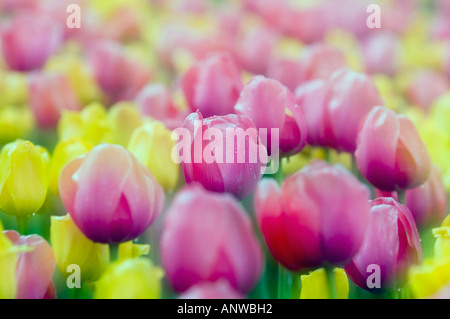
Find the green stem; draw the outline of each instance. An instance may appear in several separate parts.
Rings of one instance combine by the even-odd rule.
[[[330,299],[337,299],[337,292],[335,282],[334,273],[334,269],[331,267],[327,267],[325,268],[326,272],[327,282],[328,286]]]
[[[287,270],[280,264],[279,263],[278,274],[278,299],[285,299],[285,294],[286,276],[286,272]]]
[[[326,147],[324,148],[325,152],[325,158],[326,162],[330,163],[331,165],[331,152],[330,148]]]
[[[279,184],[281,185],[283,181],[282,163],[281,159],[280,158],[278,169],[277,171],[273,176],[273,177],[278,183]]]
[[[115,243],[113,243],[109,245],[110,251],[110,261],[111,263],[118,260],[118,254],[119,244]]]
[[[17,225],[18,231],[21,235],[27,235],[28,233],[28,218],[26,217],[18,216],[16,217],[17,221]]]
[[[403,190],[399,190],[397,191],[398,195],[398,202],[404,205],[405,205],[405,191]]]

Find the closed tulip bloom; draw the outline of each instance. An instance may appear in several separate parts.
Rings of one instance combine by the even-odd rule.
[[[270,61],[267,70],[266,74],[268,78],[274,79],[278,81],[294,92],[299,85],[304,81],[303,73],[303,66],[300,62],[296,60],[283,57],[273,57]]]
[[[254,198],[256,218],[265,240],[272,254],[283,266],[294,271],[312,267],[317,267],[326,263],[341,266],[349,262],[359,249],[364,238],[369,218],[369,191],[367,187],[359,182],[355,177],[341,166],[332,166],[318,159],[300,171],[284,180],[281,187],[272,179],[263,179],[258,186]]]
[[[4,146],[0,154],[0,209],[5,213],[19,217],[27,217],[33,215],[40,209],[43,204],[47,194],[48,182],[48,176],[49,154],[44,148],[35,145],[28,141],[18,140]]]
[[[255,127],[252,121],[247,117],[232,114],[225,116],[212,117],[204,119],[201,112],[189,114],[185,121],[184,128],[189,131],[189,136],[183,136],[183,153],[182,162],[186,183],[199,182],[208,190],[218,192],[228,192],[241,199],[251,194],[261,178],[267,156],[266,149],[260,141]],[[213,141],[208,141],[207,134],[215,135]],[[237,142],[229,133],[238,135]],[[243,136],[243,132],[248,132],[244,143]]]
[[[243,299],[242,294],[231,288],[229,283],[225,280],[219,280],[213,283],[207,282],[201,283],[193,286],[183,293],[177,298],[181,299]]]
[[[13,244],[8,237],[3,232],[3,226],[0,220],[0,299],[15,299],[17,292],[17,280],[16,275],[17,257],[17,253],[18,253]]]
[[[407,191],[405,196],[406,204],[413,214],[417,227],[425,226],[427,224],[439,222],[443,219],[447,211],[447,197],[445,188],[442,179],[441,173],[438,167],[433,166],[428,180],[422,185],[416,188]]]
[[[306,275],[301,275],[301,290],[300,299],[331,299],[330,292],[328,284],[326,271],[323,267],[313,271]],[[334,283],[336,290],[337,299],[348,299],[349,289],[349,284],[347,276],[343,268],[333,268],[334,278]]]
[[[401,190],[418,187],[426,181],[429,175],[431,167],[430,160],[426,147],[419,135],[413,123],[406,117],[384,107],[376,107],[370,112],[362,123],[358,139],[358,143],[355,155],[359,170],[366,179],[373,185],[381,190],[388,191]]]
[[[94,294],[94,299],[159,299],[161,292],[161,280],[163,276],[161,269],[153,265],[150,260],[143,258],[135,258],[131,259],[127,259],[121,262],[117,262],[108,267],[101,277],[96,283],[96,288]]]
[[[354,283],[360,287],[375,293],[394,289],[404,283],[406,273],[410,266],[420,264],[422,260],[422,249],[419,236],[413,216],[407,207],[399,203],[392,198],[379,198],[370,202],[371,208],[369,225],[365,239],[360,249],[349,264],[345,268],[347,274]],[[378,265],[380,273],[380,287],[374,288],[368,287],[368,277],[373,273],[368,270],[370,265]]]
[[[297,102],[301,108],[306,120],[308,131],[308,143],[312,145],[329,147],[334,148],[339,151],[354,152],[356,148],[358,134],[361,120],[365,117],[374,106],[378,106],[384,104],[373,82],[367,75],[359,73],[346,69],[342,69],[335,72],[326,80],[317,80],[301,86],[296,90]]]
[[[4,233],[11,241],[16,246],[27,246],[31,247],[30,251],[19,253],[18,258],[16,271],[17,283],[17,294],[16,298],[21,299],[41,299],[54,298],[54,288],[52,280],[53,273],[56,265],[55,258],[51,246],[43,238],[38,235],[21,236],[15,231],[5,231]]]
[[[263,258],[261,249],[252,229],[251,220],[235,199],[227,194],[218,194],[204,190],[199,184],[186,187],[178,193],[168,210],[164,223],[160,248],[163,267],[166,273],[168,281],[177,292],[183,292],[195,285],[205,282],[214,282],[220,279],[226,280],[232,288],[243,293],[249,292],[259,279],[263,265]]]
[[[81,106],[75,93],[70,84],[65,76],[61,74],[41,73],[31,75],[29,83],[29,91],[28,96],[30,107],[33,112],[39,126],[44,127],[55,127],[57,124],[63,110],[71,110],[76,111],[81,109]]]
[[[87,238],[77,227],[71,218],[69,214],[62,216],[52,216],[50,231],[52,245],[57,265],[61,273],[66,276],[71,274],[68,270],[68,265],[77,264],[80,268],[81,280],[84,282],[93,282],[97,280],[107,267],[110,261],[109,246],[105,244],[95,243]]]
[[[179,171],[179,165],[172,160],[171,153],[175,143],[171,138],[172,132],[166,128],[161,122],[153,121],[136,129],[131,137],[128,148],[150,171],[161,186],[166,190],[172,190],[176,185],[178,181]]]
[[[362,51],[364,58],[365,69],[368,74],[385,74],[392,77],[397,71],[400,64],[401,48],[399,38],[394,33],[386,32],[378,32],[367,38],[362,45]]]
[[[131,136],[136,129],[144,124],[143,120],[138,110],[134,104],[130,102],[119,102],[112,106],[107,115],[107,120],[108,130],[105,136],[105,140],[107,143],[123,145],[125,148],[128,144]]]
[[[6,144],[11,142],[17,139],[23,138],[28,135],[31,131],[34,125],[34,120],[33,115],[31,111],[28,107],[21,107],[14,105],[10,105],[12,106],[0,107],[0,145]]]
[[[56,52],[62,42],[62,28],[49,17],[44,14],[33,11],[25,11],[14,16],[8,24],[4,25],[1,34],[1,46],[4,59],[7,65],[11,70],[20,71],[29,71],[41,68],[49,57]]]
[[[285,153],[294,154],[300,151],[306,145],[306,125],[304,117],[296,103],[293,93],[287,88],[276,80],[266,78],[262,76],[255,76],[245,86],[242,91],[239,99],[235,106],[235,110],[237,114],[244,115],[252,119],[257,129],[267,129],[267,135],[265,143],[269,154],[273,151],[279,150],[271,150],[272,142],[272,129],[278,130],[280,138],[283,142],[282,148]],[[287,110],[292,116],[286,114]]]
[[[442,96],[447,93],[450,88],[450,83],[448,79],[444,74],[435,71],[424,69],[426,70],[421,70],[412,76],[412,80],[408,83],[405,94],[407,99],[411,104],[416,105],[421,107],[425,110],[429,110],[436,101]],[[427,87],[427,90],[423,90],[423,87]]]
[[[106,243],[113,243],[124,242],[136,238],[149,227],[161,211],[164,200],[164,194],[162,189],[148,170],[136,158],[132,153],[119,145],[103,144],[93,148],[90,152],[69,162],[61,172],[59,184],[59,192],[64,206],[79,229],[90,239],[95,242]]]
[[[184,76],[182,85],[185,96],[190,109],[194,112],[198,110],[206,117],[210,117],[216,115],[225,115],[233,113],[233,108],[238,98],[242,88],[242,81],[240,72],[230,55],[224,53],[213,55],[206,59],[200,61],[189,69]]]

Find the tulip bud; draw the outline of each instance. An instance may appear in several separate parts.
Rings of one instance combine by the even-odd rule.
[[[134,155],[120,145],[103,144],[93,148],[90,152],[69,162],[60,173],[59,190],[63,204],[77,226],[87,237],[95,242],[106,243],[115,243],[128,241],[137,237],[148,228],[162,210],[164,199],[164,194],[162,189],[148,170],[138,161]]]
[[[15,299],[17,292],[17,280],[16,276],[17,256],[17,252],[14,248],[13,244],[9,239],[3,232],[3,226],[0,220],[0,299]]]
[[[400,42],[398,36],[390,32],[376,32],[362,43],[362,52],[364,56],[365,69],[368,74],[385,74],[389,76],[394,76],[399,67],[401,48]]]
[[[345,69],[342,69],[335,72],[326,80],[316,80],[299,87],[296,91],[297,101],[305,117],[308,131],[308,143],[312,145],[331,147],[339,151],[354,152],[356,148],[357,138],[361,121],[369,112],[374,106],[383,105],[383,101],[379,95],[373,81],[366,75]]]
[[[168,210],[164,223],[160,248],[163,267],[169,281],[174,289],[179,292],[183,292],[195,285],[204,282],[214,282],[220,279],[228,281],[232,288],[244,293],[250,291],[260,277],[263,265],[262,251],[252,229],[252,225],[250,219],[234,198],[226,194],[219,194],[206,191],[198,183],[186,187],[178,193]]]
[[[410,266],[422,263],[422,250],[419,235],[412,214],[407,207],[399,203],[392,198],[379,198],[370,202],[371,208],[369,225],[365,239],[360,249],[349,264],[345,268],[347,274],[354,283],[360,287],[375,293],[396,289],[395,285],[399,286],[404,283],[406,272]],[[367,285],[374,270],[368,266],[378,266],[379,286],[371,287]]]
[[[118,260],[121,261],[132,258],[137,258],[141,256],[146,255],[150,252],[150,245],[144,244],[134,244],[132,240],[127,242],[121,243],[118,248]]]
[[[55,258],[51,246],[43,238],[38,235],[21,236],[15,231],[5,231],[4,233],[11,241],[16,246],[28,246],[32,248],[28,251],[19,253],[16,270],[17,284],[17,299],[42,299],[49,296],[47,292],[54,290],[52,278],[55,267]]]
[[[134,132],[129,143],[128,148],[150,171],[158,182],[166,191],[171,190],[177,185],[179,173],[179,166],[172,160],[171,155],[172,150],[176,143],[171,138],[171,131],[167,130],[161,122],[154,121],[137,128]]]
[[[275,153],[279,150],[272,150],[272,129],[277,130],[282,142],[282,149],[287,153],[292,155],[300,151],[306,145],[306,124],[303,115],[296,104],[294,95],[284,86],[276,80],[268,79],[262,76],[255,76],[245,86],[242,91],[238,101],[235,106],[235,110],[237,114],[248,116],[254,122],[257,129],[267,129],[266,144],[269,154]],[[286,115],[287,111],[291,112],[292,116]]]
[[[189,69],[183,79],[183,89],[188,105],[193,112],[198,110],[207,117],[225,115],[233,113],[233,108],[238,98],[242,88],[242,82],[239,69],[236,66],[231,57],[227,54],[217,54],[199,62]]]
[[[48,176],[49,154],[44,148],[35,145],[28,141],[18,140],[4,146],[0,154],[0,209],[6,213],[12,215],[19,217],[27,217],[36,213],[42,206],[46,197],[48,185]]]
[[[407,205],[414,217],[417,227],[425,226],[427,224],[439,222],[444,218],[447,210],[447,202],[446,191],[442,180],[440,171],[436,166],[432,166],[432,170],[428,179],[424,184],[416,188],[406,191],[405,199]]]
[[[326,272],[324,268],[320,268],[311,272],[307,275],[301,275],[301,290],[300,299],[331,299],[327,277]],[[349,285],[347,276],[343,268],[336,268],[332,270],[334,273],[334,284],[336,288],[337,299],[348,299],[349,289]]]
[[[85,282],[93,282],[97,280],[109,264],[110,255],[109,254],[109,246],[104,244],[95,243],[90,240],[80,231],[72,220],[69,214],[62,216],[52,216],[50,231],[52,245],[56,260],[56,263],[61,273],[67,276],[69,275],[68,266],[74,264],[80,266],[81,280]]]
[[[135,105],[129,102],[119,102],[113,106],[108,112],[107,118],[108,128],[109,129],[105,137],[105,141],[108,143],[121,145],[125,147],[128,145],[131,136],[136,128],[140,127],[144,123]]]
[[[263,179],[258,186],[254,196],[254,204],[257,221],[266,242],[272,254],[282,265],[291,270],[299,270],[310,267],[318,267],[325,263],[341,266],[346,264],[357,252],[363,240],[369,215],[369,189],[341,166],[331,166],[320,160],[316,160],[295,174],[285,179],[281,187],[272,179]]]
[[[364,177],[372,184],[381,190],[389,191],[409,189],[417,187],[425,182],[428,178],[431,166],[430,159],[427,150],[414,125],[409,119],[404,116],[395,114],[397,113],[384,107],[375,107],[361,124],[357,147],[355,155],[359,170]]]
[[[179,299],[243,299],[243,296],[238,292],[233,289],[227,281],[222,279],[215,282],[214,283],[208,282],[201,283],[193,286],[179,296]]]
[[[248,117],[231,114],[226,116],[213,117],[204,119],[201,112],[191,114],[186,118],[182,135],[182,142],[183,149],[182,162],[186,183],[199,182],[208,190],[218,192],[228,192],[241,199],[251,194],[261,178],[267,156],[266,149],[260,141],[255,126]],[[215,139],[211,142],[213,135]]]
[[[143,258],[135,258],[133,259],[127,259],[121,262],[117,262],[108,267],[101,277],[96,283],[96,288],[94,294],[94,299],[156,299],[160,297],[161,289],[161,280],[163,276],[161,269],[153,265],[150,260]]]
[[[2,145],[13,141],[17,139],[26,137],[31,131],[33,127],[34,123],[33,115],[28,107],[8,106],[4,107],[0,107],[0,145]]]
[[[34,11],[25,11],[14,16],[12,20],[3,28],[1,35],[1,46],[4,59],[10,69],[18,71],[29,71],[40,68],[44,65],[48,57],[52,55],[58,48],[62,42],[62,30],[58,24],[52,21],[51,17],[45,15]]]

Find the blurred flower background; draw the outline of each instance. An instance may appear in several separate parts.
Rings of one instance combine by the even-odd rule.
[[[450,183],[450,0],[4,0],[0,2],[0,298],[450,298],[450,222],[447,205]],[[185,142],[194,157],[217,156],[219,150],[193,145],[206,129],[252,129],[275,130],[280,134],[251,137],[231,150],[233,158],[257,145],[264,156],[281,157],[277,174],[264,174],[261,170],[267,163],[253,162],[245,155],[243,163],[176,162],[173,153],[178,141],[172,131],[185,128],[193,136]]]

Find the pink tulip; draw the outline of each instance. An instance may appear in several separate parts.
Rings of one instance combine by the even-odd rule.
[[[51,246],[43,238],[38,235],[21,236],[15,231],[3,231],[15,246],[24,245],[32,247],[32,251],[19,253],[16,273],[17,279],[17,299],[42,299],[55,298],[55,294],[52,277],[56,264],[55,258]]]
[[[281,187],[272,179],[263,179],[258,186],[254,198],[255,211],[258,224],[272,254],[282,265],[291,270],[299,270],[310,267],[317,267],[327,263],[342,266],[349,262],[357,252],[364,238],[370,210],[368,203],[369,197],[369,191],[367,187],[359,182],[353,175],[340,166],[333,166],[318,160],[307,166],[297,173],[285,179]]]
[[[137,94],[149,81],[151,77],[150,71],[145,66],[126,55],[120,44],[113,42],[101,42],[94,45],[89,54],[89,60],[96,79],[102,90],[109,95],[111,104],[123,100],[131,100],[135,98]]]
[[[437,167],[433,166],[428,180],[422,185],[416,188],[407,191],[405,196],[406,204],[411,211],[418,227],[428,224],[435,224],[439,223],[443,220],[447,210],[447,202],[446,191],[442,180],[441,173]]]
[[[394,284],[401,285],[405,278],[408,268],[412,265],[420,264],[422,259],[422,250],[419,236],[413,216],[407,207],[400,204],[392,198],[379,198],[370,202],[371,208],[369,225],[365,239],[359,251],[345,268],[347,274],[353,282],[360,287],[375,293],[395,289]],[[369,276],[374,272],[373,268],[368,271],[370,265],[375,265],[379,267],[380,275],[380,286],[376,288],[368,286]]]
[[[406,90],[406,96],[410,103],[421,107],[426,110],[430,108],[437,99],[447,92],[450,88],[450,83],[445,75],[431,70],[421,70],[414,75]],[[422,89],[426,86],[427,90]]]
[[[229,283],[225,280],[219,280],[213,283],[207,282],[201,283],[193,286],[179,296],[179,299],[243,299],[243,296],[238,292],[232,288],[231,288]]]
[[[1,46],[5,62],[11,70],[18,71],[28,71],[38,69],[42,67],[50,56],[56,52],[62,42],[63,31],[60,26],[56,23],[48,16],[37,11],[24,11],[14,16],[11,21],[3,26],[1,34]]]
[[[296,90],[297,102],[303,112],[306,120],[308,131],[308,143],[312,145],[322,146],[335,148],[339,151],[354,152],[356,147],[357,138],[361,121],[370,111],[375,106],[384,104],[373,82],[367,75],[359,73],[346,69],[342,69],[333,73],[328,80],[316,80],[307,83]]]
[[[326,79],[336,71],[347,67],[347,65],[344,54],[339,49],[323,44],[316,44],[307,47],[302,53],[300,61],[303,67],[303,81],[308,81],[318,79]]]
[[[44,127],[54,127],[56,126],[63,111],[68,110],[76,111],[81,109],[80,103],[75,93],[66,77],[61,74],[38,73],[30,75],[28,96],[30,108],[33,112],[39,126]]]
[[[240,97],[235,106],[236,113],[247,116],[252,119],[257,129],[267,129],[267,136],[264,136],[263,141],[267,147],[269,155],[278,150],[272,150],[272,138],[273,130],[278,130],[278,134],[280,138],[282,149],[286,154],[295,154],[302,150],[306,143],[306,124],[303,115],[296,104],[294,96],[291,91],[276,80],[266,78],[262,76],[255,76],[246,84],[241,93]],[[291,112],[292,116],[286,114],[287,109]]]
[[[213,55],[206,59],[198,62],[188,70],[183,79],[183,89],[188,105],[192,111],[200,110],[204,116],[208,117],[216,115],[218,116],[233,113],[233,108],[239,96],[242,86],[242,82],[240,72],[230,55],[224,53]]]
[[[120,145],[101,144],[85,155],[75,159],[65,166],[61,173],[59,184],[59,190],[63,204],[75,223],[84,234],[93,241],[103,243],[115,243],[128,241],[137,237],[146,230],[161,212],[164,200],[164,194],[162,189],[148,170],[131,153]]]
[[[206,191],[199,185],[194,184],[186,187],[178,193],[168,209],[164,223],[160,247],[162,263],[168,280],[174,289],[179,292],[183,292],[195,285],[207,282],[215,282],[221,279],[226,280],[232,288],[242,293],[246,293],[252,289],[259,279],[263,268],[263,254],[253,230],[250,218],[234,198],[226,194],[219,194]]]
[[[392,76],[396,73],[399,67],[401,51],[400,41],[397,36],[392,33],[386,32],[377,32],[363,42],[362,50],[366,72],[370,74],[384,74]]]
[[[199,182],[208,190],[216,192],[228,192],[241,199],[251,194],[261,178],[263,169],[267,159],[267,153],[266,149],[259,139],[257,131],[252,121],[248,117],[231,114],[226,116],[212,117],[204,119],[201,112],[189,114],[185,121],[184,128],[190,136],[183,136],[183,157],[182,162],[186,183]],[[239,134],[244,132],[248,133],[244,143],[238,140],[244,141]],[[208,138],[208,134],[214,134],[212,141]],[[238,135],[236,140],[228,134]],[[213,142],[221,144],[214,147]]]
[[[375,107],[367,116],[362,123],[358,139],[358,143],[355,155],[359,170],[364,177],[372,184],[379,189],[387,191],[401,190],[418,187],[426,181],[430,172],[430,159],[427,150],[414,125],[409,119],[402,115],[398,115],[393,111],[384,107]]]
[[[304,68],[301,62],[291,59],[287,58],[283,58],[273,57],[270,62],[267,69],[267,77],[276,80],[280,82],[288,88],[293,92],[304,80],[303,72]]]

